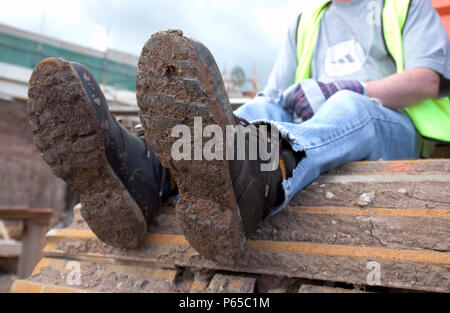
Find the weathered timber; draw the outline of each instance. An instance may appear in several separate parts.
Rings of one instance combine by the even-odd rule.
[[[98,240],[75,210],[74,220],[70,228],[53,230],[48,233],[44,253],[50,264],[63,258],[97,265],[115,263],[129,268],[136,267],[170,270],[178,269],[177,275],[186,268],[193,273],[186,283],[190,292],[221,291],[226,292],[229,284],[223,277],[231,276],[233,281],[256,278],[253,291],[257,291],[259,277],[270,277],[297,280],[296,291],[311,292],[332,291],[325,286],[300,289],[301,281],[340,283],[358,286],[374,286],[427,291],[450,292],[450,160],[418,160],[420,161],[363,162],[351,163],[324,175],[301,191],[284,211],[263,221],[254,235],[247,240],[247,250],[237,266],[229,267],[220,265],[199,255],[186,241],[177,221],[176,209],[170,206],[163,208],[150,226],[144,241],[136,250],[121,250],[106,245]],[[46,284],[49,280],[34,274],[26,282]],[[366,193],[374,194],[368,202],[361,204],[361,196]],[[90,286],[80,287],[84,290],[99,291]],[[61,285],[56,280],[49,285]],[[333,288],[334,292],[347,291]],[[270,290],[277,290],[275,285]]]

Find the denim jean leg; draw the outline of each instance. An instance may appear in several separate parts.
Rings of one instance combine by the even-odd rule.
[[[291,115],[283,109],[280,105],[261,98],[236,110],[235,114],[245,118],[250,121],[266,121],[277,127],[283,135],[287,137],[295,151],[304,151],[306,156],[301,161],[293,173],[292,177],[284,182],[283,187],[285,194],[285,200],[283,204],[273,209],[274,214],[286,206],[291,199],[302,189],[314,180],[321,174],[346,163],[355,161],[384,159],[385,160],[410,159],[420,157],[421,141],[413,124],[406,113],[396,111],[377,105],[369,98],[350,91],[340,91],[329,99],[314,116],[312,119],[300,124],[293,123]]]
[[[292,145],[295,150],[303,150],[306,156],[294,171],[292,177],[284,182],[285,202],[273,210],[274,213],[286,206],[293,196],[323,173],[346,163],[363,160],[390,160],[420,158],[421,140],[412,122],[406,113],[396,111],[377,105],[369,98],[350,91],[341,91],[330,98],[313,118],[303,124],[277,123],[293,137]]]
[[[245,119],[250,122],[258,120],[272,121],[277,122],[283,122],[292,123],[293,119],[292,114],[284,109],[281,104],[263,96],[259,96],[254,98],[234,111],[235,115]]]

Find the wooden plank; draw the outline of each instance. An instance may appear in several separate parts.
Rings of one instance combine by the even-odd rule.
[[[51,217],[54,211],[51,209],[26,209],[0,208],[0,219],[17,220],[28,220],[32,219],[34,220],[41,221],[41,220],[45,223],[47,223]]]
[[[363,293],[365,292],[359,290],[353,289],[348,289],[331,287],[323,286],[319,286],[304,284],[302,284],[298,292],[301,293]]]
[[[365,193],[375,193],[375,198],[364,206],[371,207],[398,208],[429,208],[450,209],[450,160],[408,160],[404,161],[392,161],[362,162],[350,163],[333,170],[322,176],[298,193],[290,202],[290,206],[331,206],[338,207],[359,206],[361,196]]]
[[[201,271],[197,271],[194,275],[194,279],[190,287],[189,293],[196,293],[205,292],[209,285],[212,277],[213,277],[214,273],[213,271],[203,270],[199,270]]]
[[[301,242],[347,246],[364,246],[397,249],[416,250],[429,250],[439,252],[449,252],[450,240],[448,233],[450,227],[450,211],[445,209],[406,209],[384,208],[334,207],[290,207],[288,210],[268,219],[261,224],[257,232],[251,239],[262,241],[291,242]],[[164,230],[166,234],[182,234],[176,222],[175,210],[167,207],[157,219],[156,227],[151,226],[149,231]]]
[[[450,218],[450,210],[442,209],[425,209],[417,208],[419,209],[409,208],[377,208],[343,207],[290,207],[290,209],[296,212],[308,214],[331,215],[367,216],[378,216],[401,217],[435,218]]]
[[[256,280],[255,278],[246,277],[229,275],[216,274],[211,281],[206,291],[210,293],[254,293]]]
[[[349,245],[362,245],[391,248],[410,249],[424,249],[440,251],[450,251],[450,236],[447,235],[450,228],[450,210],[442,209],[407,209],[385,208],[335,207],[300,207],[290,207],[277,215],[268,218],[260,224],[252,239],[259,240],[286,241],[293,241],[317,243]],[[183,234],[177,222],[175,211],[167,209],[162,212],[149,227],[149,231],[153,233],[172,234]]]
[[[93,264],[98,265],[96,273],[107,274],[113,272],[118,274],[136,277],[143,276],[150,276],[154,279],[162,279],[166,280],[170,283],[174,283],[177,275],[176,269],[167,269],[150,267],[146,264],[136,265],[138,264],[131,265],[117,264],[100,262],[94,263],[87,261],[76,261],[76,265],[80,267],[80,271],[85,267],[90,268]],[[43,258],[35,267],[32,274],[32,279],[36,279],[36,276],[40,275],[45,269],[51,268],[60,272],[65,275],[73,271],[72,261],[64,259],[47,258]]]
[[[11,287],[11,292],[14,293],[91,293],[91,291],[79,289],[53,285],[44,283],[38,283],[25,280],[15,280]]]
[[[450,236],[447,235],[450,228],[450,210],[442,209],[412,209],[341,207],[299,207],[290,207],[284,211],[263,221],[252,238],[256,240],[289,241],[350,245],[360,245],[406,249],[424,249],[440,251],[450,251]],[[176,218],[175,210],[167,208],[161,213],[149,227],[149,231],[153,233],[172,234],[182,234]]]
[[[52,285],[85,290],[92,292],[172,292],[177,290],[174,285],[177,274],[177,270],[170,270],[166,269],[149,267],[148,264],[140,264],[128,265],[104,263],[98,260],[83,261],[52,258],[43,258],[36,267],[28,281],[35,283],[43,283]]]
[[[427,210],[372,208],[364,209],[360,208],[330,207],[292,207],[287,210],[265,220],[259,227],[251,239],[260,240],[295,242],[308,242],[312,243],[380,247],[398,249],[432,250],[445,252],[450,250],[450,237],[448,233],[450,226],[449,210]]]
[[[371,175],[375,174],[380,175],[395,175],[400,174],[404,175],[429,174],[439,175],[444,174],[450,174],[450,160],[428,159],[426,160],[409,160],[387,161],[365,161],[349,163],[332,170],[328,173],[335,175],[337,174],[344,175]]]
[[[92,262],[108,259],[112,261],[186,267],[196,270],[227,271],[242,274],[262,274],[364,285],[370,285],[419,290],[450,292],[450,238],[447,233],[450,228],[450,160],[421,161],[367,162],[352,163],[322,177],[297,195],[286,210],[264,221],[247,243],[247,252],[238,266],[232,268],[220,265],[202,257],[190,247],[177,223],[176,210],[172,207],[164,208],[152,224],[142,246],[136,250],[122,250],[110,247],[97,240],[76,211],[73,225],[69,229],[49,231],[44,251],[47,256],[80,259]],[[361,194],[374,191],[375,199],[363,207],[357,204]],[[205,290],[207,282],[194,279],[190,291],[197,292]]]
[[[369,284],[373,270],[369,265],[374,264],[380,269],[378,285],[388,287],[435,291],[450,291],[450,252],[420,251],[408,249],[393,249],[373,247],[318,244],[299,242],[247,241],[247,254],[235,268],[227,267],[205,259],[189,246],[183,235],[152,234],[147,234],[141,249],[125,251],[107,246],[96,239],[92,232],[85,230],[80,231],[72,230],[57,230],[48,238],[45,253],[50,256],[66,256],[105,257],[121,260],[168,264],[204,269],[224,270],[245,273],[267,274],[281,276],[351,283],[361,285]]]
[[[330,174],[319,177],[316,182],[323,183],[339,183],[343,184],[354,183],[425,183],[429,182],[434,183],[450,183],[450,175],[421,175],[417,174],[413,175],[403,175],[399,174],[393,175],[389,174],[377,175],[333,175]]]
[[[356,207],[360,206],[360,198],[365,193],[374,193],[375,197],[366,207],[392,208],[405,208],[450,209],[450,183],[414,182],[371,182],[363,183],[359,182],[349,183],[320,183],[316,181],[311,184],[297,194],[290,202],[289,206],[315,206]]]

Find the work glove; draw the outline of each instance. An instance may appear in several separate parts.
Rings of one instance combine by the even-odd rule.
[[[292,85],[283,92],[281,101],[284,108],[293,114],[294,122],[298,123],[306,121],[313,117],[314,113],[318,111],[323,104],[333,95],[342,90],[349,90],[364,95],[366,94],[366,87],[364,83],[356,80],[337,81],[329,83],[323,83],[312,79],[308,79]]]

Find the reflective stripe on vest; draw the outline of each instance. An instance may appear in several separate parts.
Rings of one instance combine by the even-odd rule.
[[[421,103],[404,108],[420,134],[425,137],[438,140],[444,142],[450,142],[450,99],[448,97],[437,99],[429,99]],[[297,36],[297,69],[294,83],[311,78],[311,66],[318,37],[321,20],[331,1],[327,1],[316,8],[302,13],[298,27]],[[403,27],[406,21],[410,0],[385,0],[382,15],[382,20],[383,34],[388,52],[393,58],[396,64],[397,73],[404,72],[404,62],[402,33]]]

